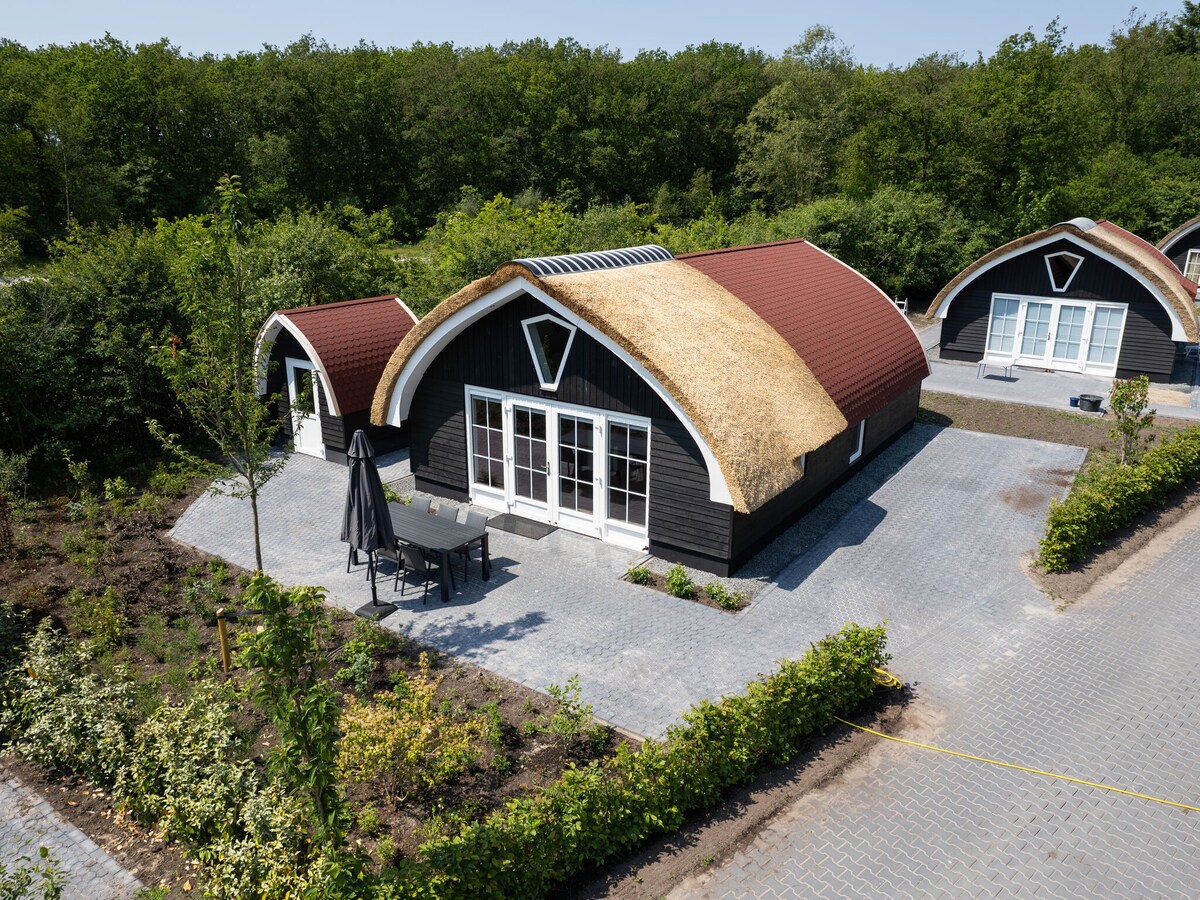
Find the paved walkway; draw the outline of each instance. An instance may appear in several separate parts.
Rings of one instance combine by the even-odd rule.
[[[1003,605],[1007,591],[1028,587],[1015,559],[1035,543],[1048,498],[1060,494],[1083,455],[1077,448],[920,425],[867,467],[881,486],[772,581],[748,610],[733,615],[620,581],[638,554],[559,530],[539,542],[493,531],[493,581],[482,585],[476,574],[449,605],[409,598],[384,624],[538,690],[580,674],[584,697],[602,718],[642,735],[659,736],[697,701],[732,692],[851,618],[869,624],[889,618],[892,647],[900,654],[935,628],[955,622],[968,599]],[[345,484],[345,469],[296,456],[261,496],[265,568],[286,584],[324,584],[335,604],[352,610],[370,598],[361,571],[345,574],[345,547],[337,541]],[[248,567],[254,564],[245,504],[227,497],[204,496],[178,519],[175,538]]]
[[[36,860],[39,846],[48,847],[66,875],[67,881],[62,895],[65,900],[120,900],[131,897],[143,885],[79,829],[67,821],[45,800],[0,766],[0,860],[13,869],[19,856],[30,856]]]

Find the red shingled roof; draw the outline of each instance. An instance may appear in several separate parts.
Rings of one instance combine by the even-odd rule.
[[[685,254],[676,257],[716,281],[771,325],[805,362],[850,424],[876,413],[930,374],[921,344],[905,318],[881,290],[861,274],[803,239]]]
[[[324,371],[341,416],[369,409],[382,372],[395,349],[417,320],[410,310],[393,295],[388,295],[279,311],[278,315],[287,319],[305,336],[319,358],[312,361]]]
[[[1183,286],[1194,298],[1200,286],[1185,277],[1168,257],[1157,247],[1135,234],[1107,220],[1098,220],[1096,225],[1139,247],[1160,262]]]

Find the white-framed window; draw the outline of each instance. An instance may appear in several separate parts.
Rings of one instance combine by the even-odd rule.
[[[542,390],[553,391],[557,389],[576,331],[574,326],[553,315],[546,314],[521,321],[539,380]]]
[[[608,519],[644,528],[647,523],[649,452],[649,431],[648,427],[613,421],[608,424]]]
[[[471,480],[473,484],[503,490],[505,483],[504,422],[502,401],[497,397],[471,392],[469,407],[471,456]]]
[[[1188,251],[1183,270],[1184,276],[1194,282],[1200,283],[1200,249],[1192,249]]]
[[[1115,374],[1127,315],[1127,304],[1122,303],[1058,297],[1035,297],[995,294],[992,301],[984,359],[1006,365],[1022,365],[1108,376]]]
[[[1083,262],[1082,256],[1064,251],[1057,253],[1046,255],[1045,260],[1052,288],[1056,292],[1065,292]]]
[[[849,463],[854,463],[862,456],[864,445],[866,418],[859,421],[857,428],[856,440],[855,447],[849,458]]]

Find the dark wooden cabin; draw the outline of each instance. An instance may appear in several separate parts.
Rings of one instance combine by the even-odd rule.
[[[552,524],[724,575],[732,572],[913,423],[927,364],[913,330],[887,297],[863,276],[803,240],[672,257],[660,246],[515,261],[438,305],[401,343],[378,386],[371,420],[409,429],[411,462],[418,489]]]
[[[279,396],[278,411],[285,437],[292,442],[295,451],[341,463],[346,462],[346,451],[355,429],[363,428],[377,453],[383,453],[406,446],[407,434],[400,428],[370,424],[370,406],[379,378],[396,347],[417,322],[415,315],[395,295],[389,295],[273,312],[259,333],[258,346],[264,369],[260,377],[260,393]]]
[[[1189,281],[1200,283],[1200,216],[1196,216],[1172,231],[1159,241],[1157,247]]]
[[[941,319],[940,354],[943,359],[977,361],[1125,378],[1145,374],[1155,381],[1168,381],[1181,346],[1197,340],[1197,321],[1193,303],[1197,290],[1157,248],[1111,222],[1077,218],[1008,243],[971,264],[945,287],[932,303],[927,315]]]

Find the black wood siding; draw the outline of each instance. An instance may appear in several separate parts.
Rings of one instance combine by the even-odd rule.
[[[389,452],[407,446],[407,433],[405,429],[370,424],[370,410],[363,410],[344,416],[330,415],[328,400],[319,378],[316,387],[319,402],[321,430],[326,459],[345,464],[348,446],[355,430],[359,428],[363,429],[377,454]],[[294,438],[290,415],[290,406],[286,381],[286,358],[313,362],[304,349],[287,329],[282,329],[278,334],[269,354],[267,386],[268,395],[279,394],[275,414],[280,420],[280,432],[289,442]]]
[[[807,455],[806,477],[750,514],[735,513],[733,519],[733,544],[729,570],[735,571],[772,540],[788,528],[912,426],[918,411],[920,390],[918,386],[895,400],[866,421],[862,456],[852,464],[848,461],[856,446],[858,422],[851,423],[848,429]]]
[[[1128,309],[1117,374],[1121,377],[1145,373],[1155,380],[1168,380],[1173,367],[1177,347],[1171,339],[1171,318],[1150,292],[1122,269],[1069,241],[1062,240],[1020,254],[998,265],[974,279],[955,297],[943,322],[940,345],[943,358],[974,361],[982,358],[986,345],[987,329],[993,293],[1002,293],[1056,299],[1077,299],[1128,303]],[[1065,250],[1085,258],[1066,292],[1058,293],[1052,290],[1044,256]]]
[[[731,543],[731,506],[709,501],[709,477],[698,446],[662,399],[633,371],[597,341],[577,330],[557,392],[541,390],[520,321],[551,311],[534,298],[524,294],[470,326],[439,354],[426,372],[414,396],[408,425],[411,438],[411,461],[418,488],[460,500],[468,495],[464,385],[470,385],[646,418],[651,421],[648,534],[652,549],[665,555],[723,565],[729,559]]]

